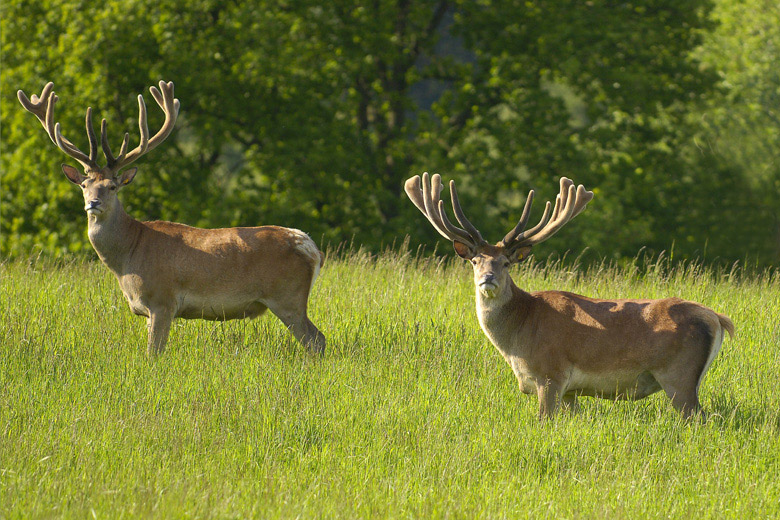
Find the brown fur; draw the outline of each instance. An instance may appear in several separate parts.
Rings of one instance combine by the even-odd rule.
[[[497,245],[490,245],[463,213],[452,180],[450,188],[453,209],[460,228],[453,225],[444,211],[441,193],[443,186],[440,176],[425,174],[407,179],[404,188],[409,198],[440,234],[452,242],[457,254],[471,262],[474,272],[477,314],[483,331],[513,369],[522,392],[538,394],[540,418],[554,415],[560,403],[575,407],[577,395],[589,395],[615,399],[639,399],[663,389],[677,410],[687,417],[699,410],[698,386],[723,342],[724,330],[733,336],[734,326],[728,318],[696,303],[673,298],[657,300],[600,300],[561,291],[547,291],[530,294],[518,288],[509,276],[509,265],[520,261],[530,253],[532,246],[546,240],[584,209],[594,194],[563,176],[560,180],[560,191],[553,210],[548,202],[539,224],[526,230],[534,191],[529,192],[522,215],[517,225]]]
[[[20,90],[17,94],[22,106],[37,117],[49,136],[59,149],[82,165],[84,174],[68,164],[62,167],[67,178],[82,189],[87,213],[89,239],[101,259],[117,278],[131,309],[136,314],[148,317],[147,353],[155,354],[164,350],[173,318],[224,320],[258,316],[269,309],[281,319],[299,341],[314,351],[323,352],[326,339],[307,317],[308,296],[313,282],[325,258],[310,238],[301,231],[273,226],[206,230],[169,222],[139,222],[126,214],[116,193],[134,179],[137,168],[123,169],[166,139],[173,129],[181,105],[174,97],[174,83],[159,81],[159,90],[152,86],[150,91],[165,115],[163,125],[154,136],[149,137],[145,106],[142,95],[138,97],[141,141],[137,147],[127,153],[128,134],[115,158],[108,145],[105,121],[101,127],[101,143],[107,164],[102,168],[97,162],[97,139],[92,126],[92,111],[87,108],[86,123],[90,147],[88,156],[60,134],[59,124],[54,124],[53,107],[57,99],[51,81],[45,86],[40,97],[35,95],[30,99]]]
[[[537,394],[540,402],[539,417],[552,416],[561,402],[574,405],[577,394],[608,398],[639,399],[663,389],[681,413],[687,417],[699,410],[698,387],[710,360],[711,349],[720,347],[724,330],[733,336],[734,328],[730,320],[700,304],[675,298],[655,300],[626,299],[606,300],[590,298],[569,292],[551,291],[528,293],[518,288],[509,276],[508,266],[511,262],[503,247],[487,245],[465,255],[472,261],[475,277],[477,312],[482,329],[513,369],[523,392]],[[485,290],[484,280],[492,280],[496,285],[495,290]]]
[[[246,228],[202,229],[165,221],[140,222],[127,215],[111,187],[115,181],[97,175],[85,180],[82,187],[86,204],[96,200],[105,211],[88,216],[89,239],[101,259],[115,275],[132,311],[149,318],[148,351],[152,355],[163,351],[173,318],[221,320],[256,317],[269,309],[282,320],[300,342],[319,353],[325,349],[325,338],[307,316],[307,301],[313,279],[324,259],[311,240],[301,232],[277,226]],[[317,252],[317,258],[310,258],[308,252]]]

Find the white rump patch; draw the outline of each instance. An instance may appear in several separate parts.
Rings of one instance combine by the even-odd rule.
[[[313,240],[304,232],[298,229],[288,228],[287,230],[292,240],[297,251],[310,260],[313,268],[313,273],[311,282],[310,291],[315,281],[319,274],[321,261],[320,252]]]
[[[723,327],[719,325],[719,331],[714,336],[713,344],[711,346],[709,356],[701,373],[696,387],[697,391],[703,379],[721,348],[726,331]]]

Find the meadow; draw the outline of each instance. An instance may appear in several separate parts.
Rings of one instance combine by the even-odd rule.
[[[780,271],[746,274],[739,270],[712,271],[696,264],[674,265],[664,260],[639,260],[625,265],[578,268],[575,263],[530,262],[513,269],[515,283],[528,290],[565,289],[596,297],[681,297],[699,301],[733,318],[738,337],[726,341],[702,385],[701,401],[710,414],[707,422],[681,420],[662,393],[631,403],[580,397],[581,411],[538,422],[536,397],[521,394],[511,371],[480,330],[475,313],[471,269],[462,262],[391,252],[377,256],[355,252],[330,255],[312,296],[309,316],[328,338],[328,350],[322,358],[308,354],[270,313],[256,320],[226,322],[176,321],[165,353],[155,360],[145,357],[145,320],[131,314],[111,273],[96,261],[9,261],[0,265],[0,518],[778,518],[780,510]]]

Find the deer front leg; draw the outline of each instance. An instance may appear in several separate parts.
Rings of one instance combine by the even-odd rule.
[[[562,393],[561,385],[548,379],[537,381],[537,392],[539,403],[539,411],[538,415],[540,420],[552,418],[555,414],[561,401]]]
[[[163,352],[168,338],[172,322],[174,318],[174,311],[164,308],[151,311],[148,320],[148,331],[147,354],[150,358]]]

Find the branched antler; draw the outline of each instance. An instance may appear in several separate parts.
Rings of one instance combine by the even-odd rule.
[[[43,89],[40,97],[34,94],[30,100],[22,90],[18,90],[17,95],[20,102],[24,108],[35,115],[46,131],[52,142],[66,154],[79,162],[87,170],[99,170],[97,163],[97,147],[91,117],[91,108],[88,108],[86,116],[86,124],[90,147],[90,152],[89,156],[82,152],[69,140],[62,136],[59,123],[54,124],[54,105],[59,99],[53,91],[53,82],[48,82]]]
[[[593,197],[593,192],[587,190],[581,185],[575,188],[573,181],[563,176],[560,180],[560,192],[557,196],[554,208],[550,217],[550,201],[546,203],[545,210],[542,218],[538,224],[529,230],[524,230],[528,220],[533,199],[534,191],[530,190],[520,221],[504,238],[499,244],[505,247],[512,249],[523,246],[530,246],[538,244],[548,239],[564,226],[568,222],[577,215],[582,212]]]
[[[422,175],[422,183],[420,176],[415,176],[407,180],[405,184],[405,191],[417,208],[422,212],[437,231],[444,237],[452,241],[464,243],[470,247],[475,248],[486,243],[479,232],[465,216],[460,205],[456,190],[454,181],[450,181],[451,200],[456,219],[464,229],[458,228],[451,223],[444,209],[444,202],[439,198],[443,187],[441,181],[440,175],[434,174],[430,180],[427,172]]]
[[[165,140],[172,131],[176,121],[180,107],[179,100],[174,98],[174,86],[172,82],[159,81],[159,90],[153,85],[150,89],[153,97],[165,114],[165,120],[160,130],[150,139],[147,121],[146,107],[142,96],[138,95],[140,144],[128,153],[129,133],[125,134],[118,156],[114,157],[109,145],[107,135],[107,124],[104,118],[101,124],[101,145],[106,158],[108,171],[115,175],[121,169],[133,162]],[[86,127],[90,149],[89,156],[81,151],[61,134],[60,124],[54,122],[54,105],[59,99],[53,91],[53,82],[48,82],[39,96],[33,94],[30,100],[20,89],[17,93],[20,102],[24,108],[35,115],[41,123],[52,141],[66,154],[81,163],[86,172],[93,171],[97,172],[101,169],[97,162],[97,141],[92,123],[92,109],[88,107],[86,115]]]
[[[549,238],[584,209],[587,204],[593,197],[593,193],[587,190],[581,185],[576,188],[570,179],[562,177],[560,181],[560,191],[551,214],[551,204],[547,201],[542,218],[536,226],[526,230],[535,191],[530,191],[519,222],[497,245],[511,251],[519,247],[536,245]],[[444,209],[444,202],[440,200],[440,194],[443,187],[440,176],[436,174],[430,179],[426,172],[421,176],[415,176],[405,182],[405,191],[417,208],[422,212],[437,231],[448,240],[460,242],[474,249],[487,243],[478,231],[465,216],[459,202],[454,181],[449,181],[453,208],[457,220],[464,229],[459,228],[451,224]]]
[[[129,136],[126,132],[118,157],[114,158],[108,145],[105,132],[106,124],[103,119],[101,130],[103,141],[103,149],[110,167],[113,171],[117,171],[133,162],[146,153],[152,150],[165,140],[172,131],[176,121],[180,107],[179,100],[174,98],[174,82],[159,81],[160,91],[155,86],[150,87],[150,91],[155,100],[165,114],[165,119],[161,128],[153,137],[149,138],[146,107],[142,96],[138,95],[140,142],[138,146],[129,152],[125,153]]]

